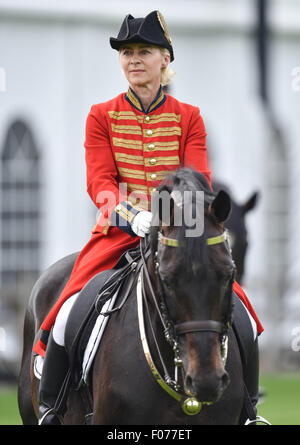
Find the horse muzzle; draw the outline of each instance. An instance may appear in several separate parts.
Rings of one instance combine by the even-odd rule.
[[[212,320],[189,321],[175,325],[176,335],[186,335],[186,352],[185,356],[186,368],[186,372],[184,382],[184,389],[186,394],[195,398],[200,402],[205,403],[214,403],[220,398],[229,383],[229,376],[225,369],[227,357],[228,343],[227,326],[217,321]],[[197,340],[195,334],[202,334],[203,336]],[[200,357],[205,357],[201,364]],[[209,336],[204,337],[205,334],[209,334]]]
[[[184,389],[186,394],[190,396],[195,397],[199,402],[208,404],[215,403],[222,395],[224,391],[227,387],[229,383],[229,375],[225,369],[221,369],[215,372],[211,372],[204,376],[193,375],[193,372],[191,371],[186,374],[184,382]]]

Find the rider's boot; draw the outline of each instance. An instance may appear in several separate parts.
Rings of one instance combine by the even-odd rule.
[[[257,404],[259,397],[259,358],[258,337],[252,326],[248,312],[238,297],[234,295],[234,330],[238,342],[241,355],[243,367],[243,378],[249,397],[245,397],[245,401],[242,413],[239,420],[239,424],[244,424],[248,419],[251,414],[257,416]],[[250,411],[251,405],[252,406],[251,413]]]
[[[251,349],[248,354],[246,368],[244,372],[244,379],[255,415],[257,415],[257,405],[259,398],[259,357],[258,340],[257,336],[254,342]]]
[[[58,345],[54,340],[51,332],[48,340],[46,353],[45,356],[39,390],[39,425],[59,425],[63,424],[63,416],[65,412],[65,407],[61,407],[57,410],[55,407],[58,396],[68,371],[68,357],[64,346]]]

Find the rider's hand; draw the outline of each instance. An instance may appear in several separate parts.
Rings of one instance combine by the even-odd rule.
[[[144,238],[146,233],[147,235],[150,231],[152,217],[152,213],[148,211],[141,211],[137,214],[136,215],[131,223],[131,227],[133,232],[137,235]]]

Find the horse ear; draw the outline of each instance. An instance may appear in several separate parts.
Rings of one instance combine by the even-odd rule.
[[[243,214],[245,214],[249,211],[253,209],[257,204],[258,198],[259,198],[259,194],[258,192],[254,192],[252,195],[241,207]]]
[[[220,190],[210,206],[210,212],[216,221],[219,223],[225,222],[229,215],[231,210],[231,201],[230,197],[228,193],[222,190]]]

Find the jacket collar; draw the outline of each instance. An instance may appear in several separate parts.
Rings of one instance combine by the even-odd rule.
[[[164,103],[166,99],[166,95],[164,93],[162,89],[162,86],[160,86],[157,96],[155,98],[146,111],[143,106],[141,101],[137,95],[130,87],[125,95],[126,100],[135,108],[141,112],[148,114],[156,109]]]

